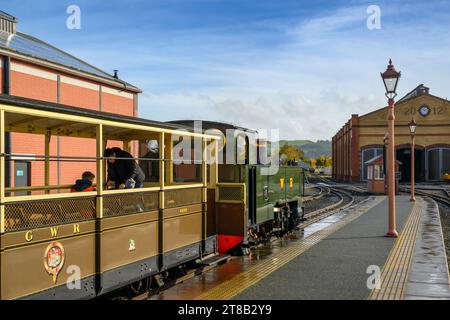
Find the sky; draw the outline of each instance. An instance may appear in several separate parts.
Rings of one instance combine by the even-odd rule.
[[[385,106],[384,88],[379,74],[385,70],[390,57],[402,75],[398,88],[399,98],[422,83],[431,88],[429,93],[445,98],[449,98],[450,70],[450,1],[421,1],[291,0],[147,0],[109,1],[79,0],[32,0],[8,1],[0,0],[0,9],[19,18],[18,30],[37,37],[110,73],[118,69],[120,78],[141,88],[143,92],[139,97],[139,117],[162,121],[192,119],[220,121],[254,129],[279,129],[280,139],[330,139],[353,114],[364,114]],[[70,15],[66,12],[69,5],[78,5],[81,11],[81,29],[69,30],[65,24]],[[366,21],[372,22],[372,11],[367,11],[372,4],[380,9],[380,29],[369,29]]]

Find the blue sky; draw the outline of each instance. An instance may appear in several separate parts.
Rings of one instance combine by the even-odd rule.
[[[353,113],[363,114],[385,105],[384,90],[378,73],[384,70],[390,56],[402,74],[398,95],[404,95],[422,82],[431,88],[431,93],[445,98],[449,97],[450,71],[450,3],[446,1],[323,1],[319,1],[173,0],[143,1],[139,0],[117,1],[70,0],[22,0],[18,1],[1,1],[0,9],[16,16],[19,20],[19,30],[37,37],[73,54],[109,72],[117,68],[121,78],[141,88],[144,92],[139,99],[140,116],[156,120],[170,120],[192,118],[228,122],[255,129],[279,129],[281,138],[298,139],[330,139]],[[81,30],[66,29],[67,7],[74,4],[81,8]],[[378,5],[381,10],[381,30],[369,30],[366,25],[368,5]]]

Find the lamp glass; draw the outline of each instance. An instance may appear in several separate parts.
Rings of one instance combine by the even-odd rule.
[[[417,125],[414,121],[413,121],[409,123],[409,127],[410,131],[411,134],[415,134],[416,133]]]
[[[399,78],[383,78],[387,92],[388,93],[395,93],[397,85],[398,79]]]

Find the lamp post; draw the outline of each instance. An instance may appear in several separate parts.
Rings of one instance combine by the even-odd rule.
[[[415,201],[415,153],[415,137],[417,126],[417,124],[413,118],[410,123],[408,125],[410,130],[411,136],[411,190],[411,197],[410,201]]]
[[[389,64],[385,72],[380,74],[382,78],[386,91],[385,95],[388,99],[388,130],[387,167],[387,181],[389,204],[389,230],[386,236],[391,237],[398,237],[398,233],[396,229],[396,217],[395,194],[395,154],[394,127],[395,123],[394,106],[394,99],[396,96],[396,89],[401,73],[396,71],[392,63],[392,60],[389,60]]]

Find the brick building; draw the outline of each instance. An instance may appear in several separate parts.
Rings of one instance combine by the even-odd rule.
[[[62,104],[105,112],[131,116],[137,116],[137,107],[139,88],[119,79],[117,74],[113,75],[107,73],[65,52],[29,35],[17,31],[17,18],[0,11],[0,82],[1,94],[21,97]],[[13,161],[8,161],[6,182],[7,186],[23,186],[27,185],[40,186],[44,185],[44,163],[31,156],[44,154],[45,138],[39,135],[20,133],[11,133],[6,136],[6,152],[14,154]],[[95,140],[89,140],[78,138],[64,137],[62,133],[50,137],[50,156],[95,156]],[[88,170],[95,172],[95,163],[52,161],[50,167],[50,185],[62,185],[71,183],[80,176],[81,172]],[[117,145],[117,143],[110,141],[107,146]],[[59,128],[48,128],[55,132]],[[136,150],[134,143],[131,151]],[[27,154],[27,158],[21,156]]]
[[[395,141],[396,157],[402,164],[400,168],[401,176],[400,181],[410,181],[411,156],[410,145],[411,141],[408,124],[413,117],[418,124],[416,135],[415,152],[415,176],[417,181],[437,181],[442,180],[445,173],[450,173],[450,104],[448,100],[429,94],[429,88],[420,85],[395,103]],[[332,139],[332,147],[333,169],[332,176],[334,180],[352,182],[367,181],[367,162],[375,157],[383,154],[384,138],[387,128],[387,106],[362,116],[354,114]]]

